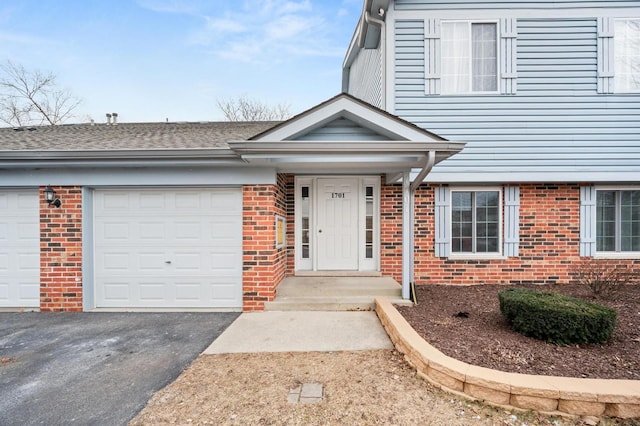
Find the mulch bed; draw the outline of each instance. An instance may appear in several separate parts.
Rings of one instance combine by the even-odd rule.
[[[629,379],[640,380],[640,285],[626,285],[616,294],[605,299],[593,299],[588,287],[579,285],[555,285],[521,286],[548,291],[554,291],[602,304],[616,309],[618,313],[617,325],[611,340],[603,345],[561,346],[523,336],[511,330],[499,310],[498,292],[509,287],[498,285],[461,286],[425,285],[417,287],[418,305],[413,307],[398,307],[399,311],[418,333],[432,345],[447,355],[471,364],[504,371],[529,374],[608,379]],[[461,312],[469,312],[468,318],[455,316]]]

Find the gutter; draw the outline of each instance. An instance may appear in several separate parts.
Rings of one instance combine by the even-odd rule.
[[[413,194],[417,189],[434,167],[435,163],[436,156],[436,152],[432,150],[428,151],[428,156],[421,170],[412,183],[411,182],[410,189]]]

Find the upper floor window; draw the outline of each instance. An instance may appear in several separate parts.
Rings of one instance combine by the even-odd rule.
[[[442,76],[442,92],[451,94],[477,92],[498,92],[498,43],[497,24],[493,22],[443,21],[441,25],[441,32],[442,52],[441,56]]]
[[[614,47],[615,55],[615,92],[640,92],[640,19],[615,19],[615,26]]]
[[[599,190],[596,194],[596,252],[640,252],[640,190]]]

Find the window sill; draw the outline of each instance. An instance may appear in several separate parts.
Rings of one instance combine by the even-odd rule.
[[[597,259],[611,259],[615,260],[616,259],[621,260],[630,259],[628,260],[640,259],[640,252],[630,252],[626,253],[598,253],[592,258]]]
[[[509,258],[501,254],[486,254],[450,254],[447,259],[452,260],[506,260]]]

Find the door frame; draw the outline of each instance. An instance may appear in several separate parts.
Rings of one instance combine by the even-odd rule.
[[[296,176],[294,185],[295,237],[295,271],[331,272],[318,269],[318,241],[317,237],[318,227],[318,179],[328,178],[333,179],[358,179],[358,267],[353,272],[380,272],[380,207],[381,177],[373,175],[317,175],[315,176]],[[373,191],[370,207],[371,211],[373,229],[370,230],[373,235],[370,251],[371,257],[367,257],[367,246],[366,241],[367,231],[366,226],[367,206],[366,187],[371,187]],[[303,199],[303,187],[308,189],[308,198]],[[307,219],[308,229],[303,229],[303,216]],[[309,236],[303,247],[303,232]]]

